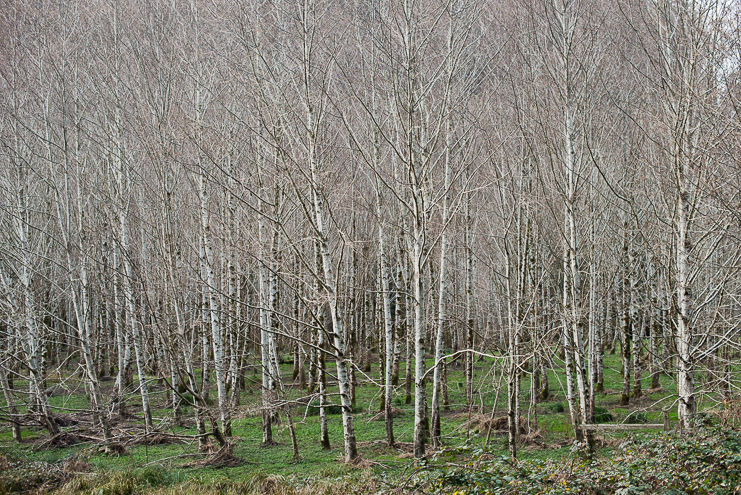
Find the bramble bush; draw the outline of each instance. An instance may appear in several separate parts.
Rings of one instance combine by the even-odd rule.
[[[589,459],[577,444],[567,460],[524,461],[513,464],[505,457],[493,457],[482,451],[469,453],[471,459],[463,464],[447,461],[440,465],[429,464],[421,468],[407,480],[406,486],[427,494],[492,495],[538,494],[585,494],[596,495],[661,494],[724,495],[741,492],[741,432],[714,427],[698,429],[684,434],[666,433],[639,435],[625,442],[608,457]],[[466,452],[457,450],[445,453],[451,459]]]
[[[0,495],[15,493],[27,493],[31,492],[42,493],[60,486],[72,478],[71,468],[75,467],[74,463],[66,461],[58,463],[52,463],[40,461],[29,462],[25,460],[14,458],[8,455],[0,455]]]
[[[506,457],[496,456],[473,445],[443,450],[410,474],[398,475],[392,473],[363,471],[364,477],[351,476],[328,480],[308,478],[291,481],[272,476],[260,476],[241,481],[225,482],[218,486],[191,479],[186,481],[172,473],[154,468],[132,471],[102,471],[86,474],[93,467],[81,461],[69,459],[55,463],[31,462],[0,456],[0,494],[25,492],[70,494],[93,493],[128,495],[151,493],[207,494],[216,493],[280,493],[293,494],[324,493],[393,494],[413,492],[430,495],[445,494],[469,495],[570,494],[602,495],[665,494],[718,495],[741,494],[741,431],[707,426],[683,433],[661,433],[638,435],[626,441],[607,456],[587,458],[582,445],[575,444],[568,458],[512,462]]]

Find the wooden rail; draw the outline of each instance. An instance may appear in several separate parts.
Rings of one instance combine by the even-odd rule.
[[[582,424],[580,429],[587,431],[627,431],[649,429],[664,429],[665,425],[663,424]]]
[[[662,429],[668,432],[671,428],[669,420],[669,412],[666,408],[663,412],[663,424],[581,424],[580,429],[587,431],[628,431],[648,429]]]

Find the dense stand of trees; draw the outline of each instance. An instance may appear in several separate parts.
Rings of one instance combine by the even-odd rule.
[[[93,414],[107,446],[112,442],[109,419],[139,395],[146,429],[154,429],[149,397],[152,379],[165,382],[174,420],[181,420],[184,400],[192,404],[202,447],[210,434],[227,443],[247,369],[261,372],[263,443],[271,444],[274,415],[285,412],[298,454],[280,362],[292,356],[295,383],[323,405],[340,404],[347,462],[359,456],[353,423],[356,384],[370,378],[382,387],[388,445],[394,445],[392,401],[396,393],[415,405],[414,454],[418,458],[441,443],[449,366],[464,368],[467,407],[486,408],[473,363],[489,355],[506,379],[511,455],[516,456],[522,380],[531,380],[533,402],[549,397],[548,369],[564,372],[570,417],[577,439],[591,446],[592,438],[580,426],[594,422],[594,395],[603,389],[602,355],[620,349],[623,367],[623,405],[642,395],[641,376],[666,374],[678,383],[673,402],[683,426],[691,427],[699,397],[730,398],[736,391],[739,344],[741,153],[741,13],[734,1],[630,0],[395,1],[139,2],[124,0],[41,2],[6,1],[0,7],[0,378],[5,402],[0,414],[20,441],[20,406],[53,436],[60,431],[47,397],[46,378],[73,371],[86,382]],[[322,445],[329,447],[326,410],[321,407]],[[101,394],[101,379],[115,379],[114,396]],[[327,396],[328,376],[339,385],[338,397]],[[375,358],[381,363],[379,377],[366,374]]]

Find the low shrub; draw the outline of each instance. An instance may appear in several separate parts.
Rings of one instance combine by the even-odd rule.
[[[6,455],[0,455],[0,495],[19,493],[44,493],[60,486],[76,476],[77,472],[83,470],[87,470],[91,467],[83,462],[72,460],[64,460],[56,462],[31,461]]]
[[[595,414],[594,418],[596,423],[606,423],[614,421],[614,415],[607,409],[603,407],[597,406],[595,408]]]
[[[67,483],[63,488],[58,491],[59,495],[74,495],[91,493],[95,494],[116,495],[134,495],[151,493],[158,489],[175,485],[183,479],[174,472],[160,468],[149,467],[147,468],[128,471],[104,471],[87,476],[80,476]],[[188,490],[179,490],[180,493],[188,493]]]

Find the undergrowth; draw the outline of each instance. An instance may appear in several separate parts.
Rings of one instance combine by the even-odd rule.
[[[506,457],[494,455],[474,445],[444,450],[419,467],[412,467],[412,460],[403,473],[389,473],[367,467],[336,476],[287,477],[256,471],[237,481],[185,477],[174,472],[150,468],[127,471],[85,471],[92,466],[80,461],[68,460],[55,463],[24,462],[0,456],[0,493],[46,493],[58,495],[123,495],[156,494],[164,495],[261,494],[288,495],[370,493],[398,494],[411,492],[429,495],[456,493],[460,495],[571,494],[601,495],[614,494],[666,494],[721,495],[741,492],[741,432],[721,427],[700,427],[689,434],[665,433],[639,435],[625,441],[608,457],[588,458],[576,443],[570,455],[562,459],[527,460],[513,463]]]
[[[685,435],[665,433],[638,435],[622,444],[611,456],[588,459],[576,443],[570,458],[563,460],[529,460],[512,463],[506,457],[490,455],[480,450],[473,453],[471,460],[463,464],[452,460],[440,465],[431,465],[409,476],[400,486],[406,491],[428,494],[458,493],[467,495],[568,494],[602,495],[613,494],[664,494],[723,495],[741,492],[741,432],[717,427],[699,429]],[[461,451],[451,451],[444,455],[454,458]]]

